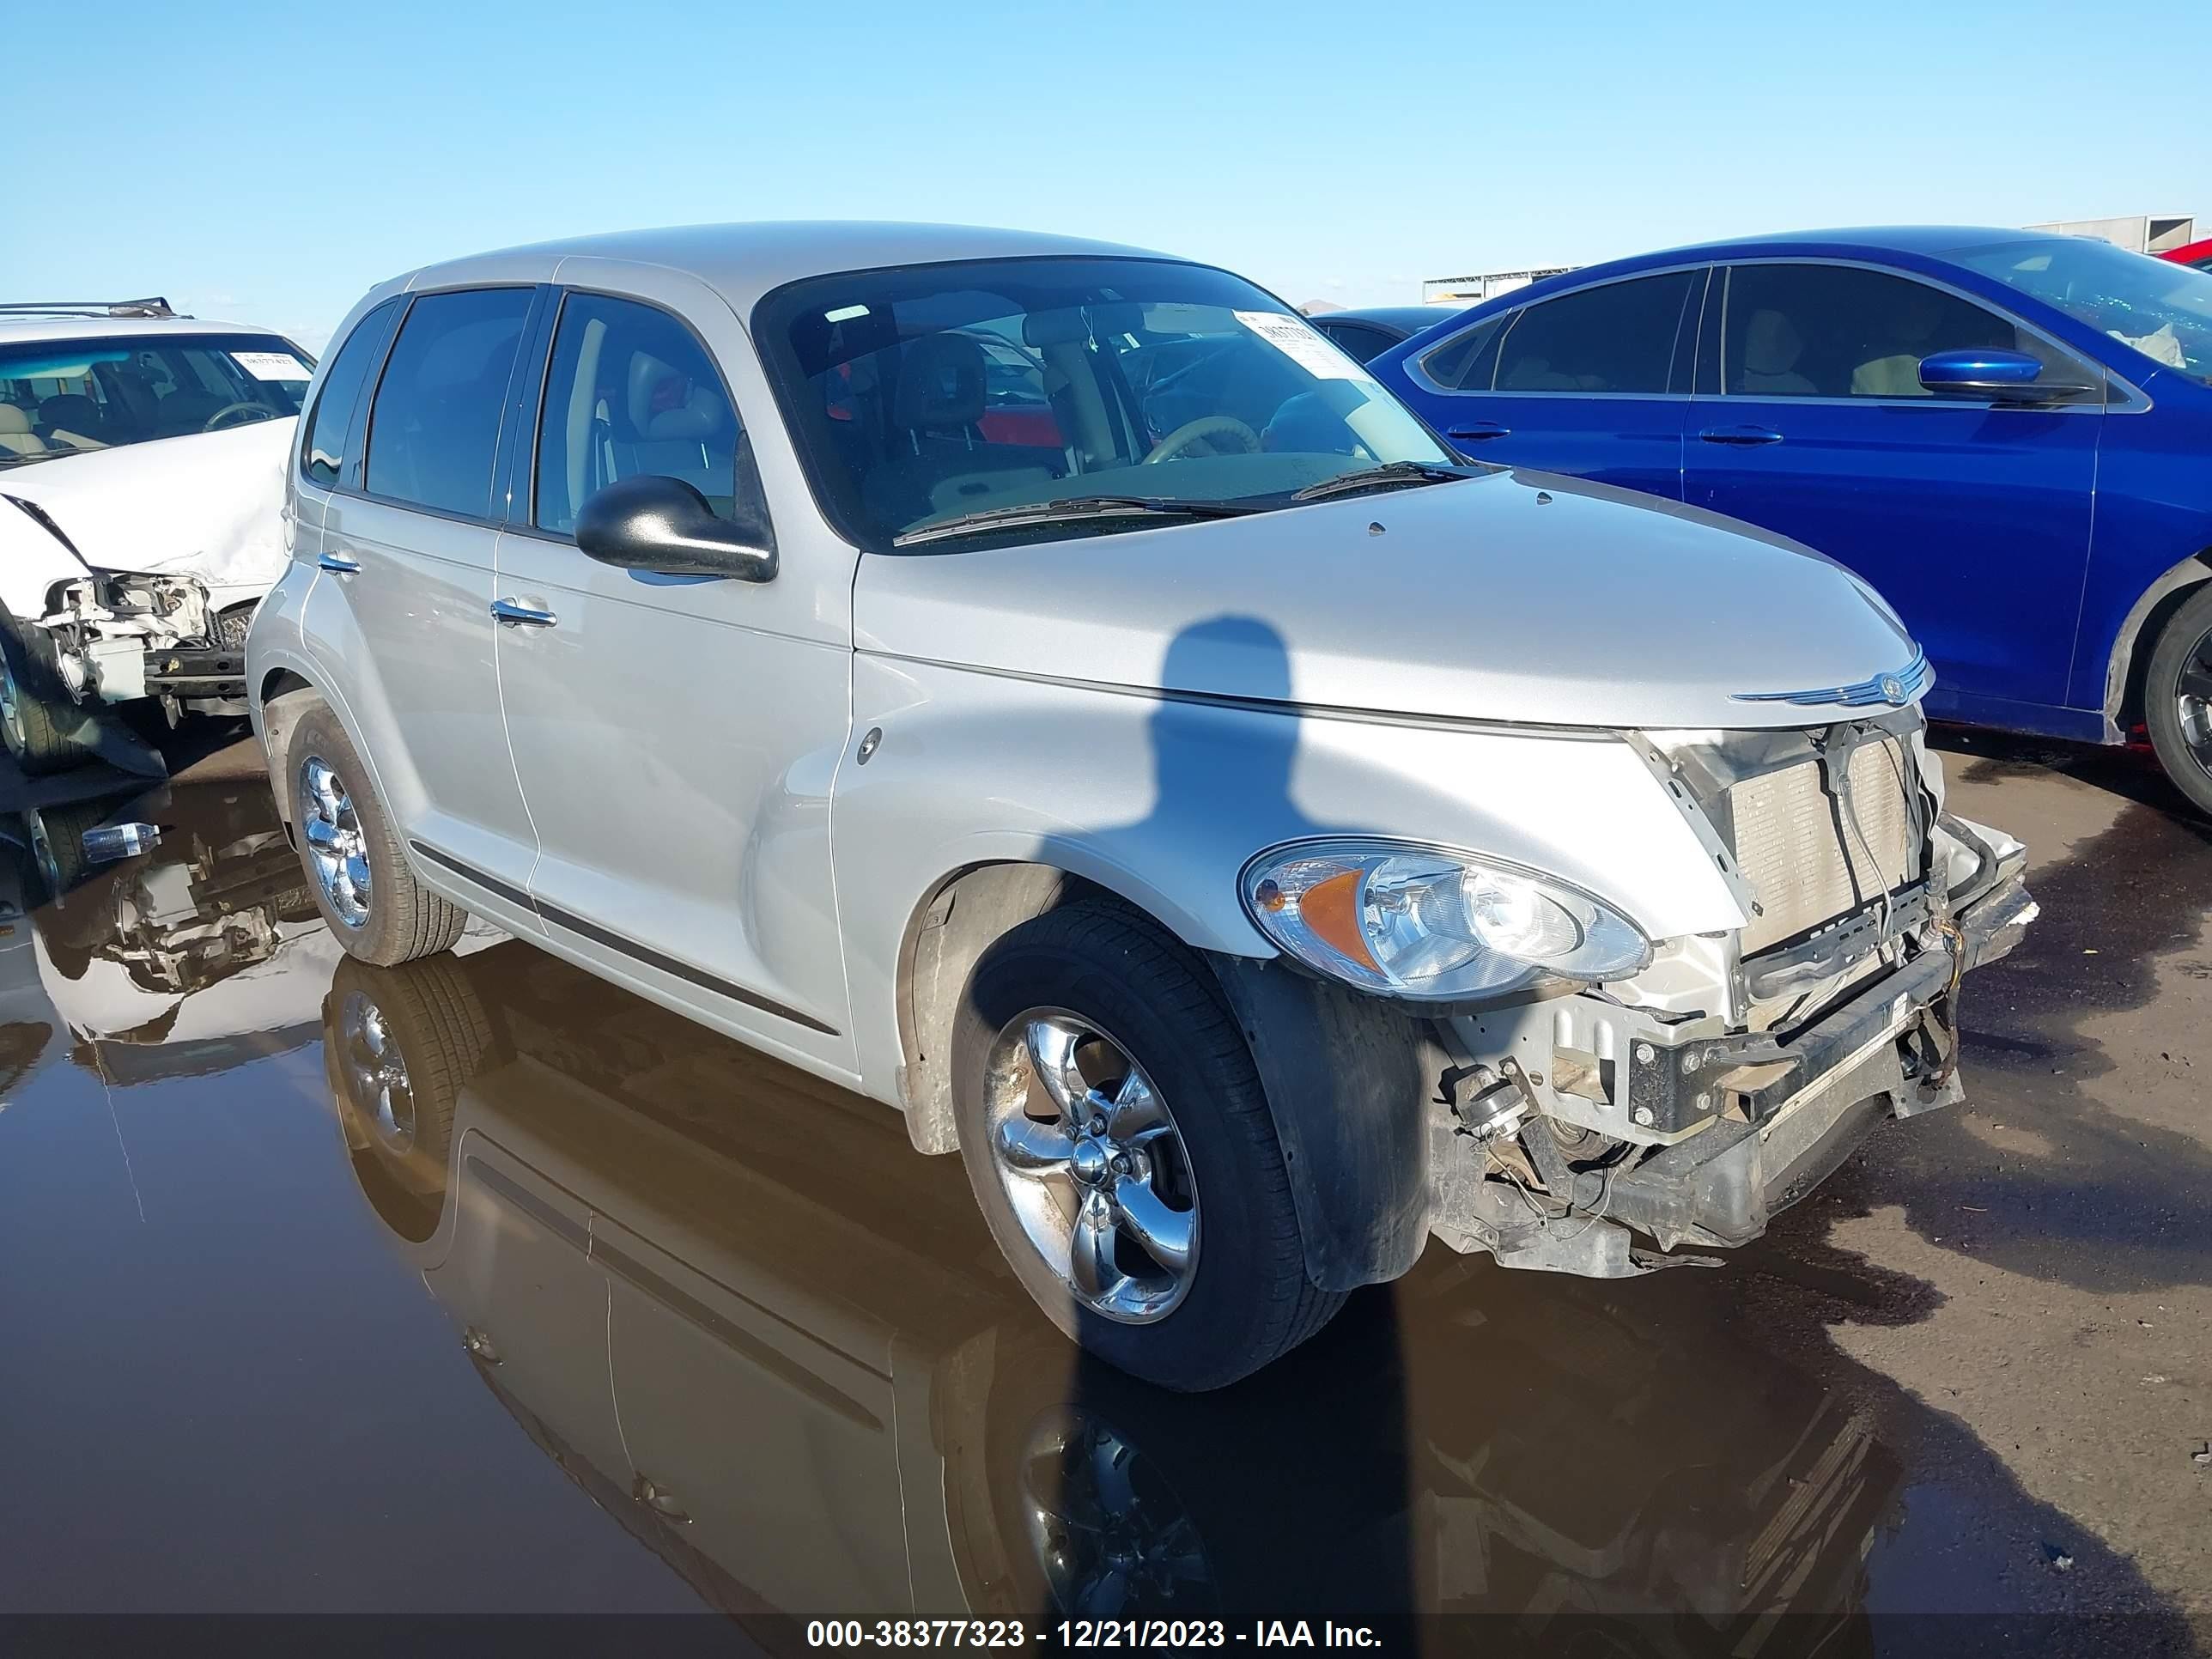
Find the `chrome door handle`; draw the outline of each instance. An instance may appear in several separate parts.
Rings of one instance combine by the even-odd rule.
[[[325,551],[319,555],[318,563],[321,569],[342,575],[356,574],[363,568],[358,560],[343,552]]]
[[[1698,434],[1701,441],[1710,443],[1739,447],[1753,447],[1773,444],[1784,441],[1784,434],[1771,428],[1750,424],[1707,428]]]
[[[557,618],[554,611],[525,605],[511,597],[494,600],[490,605],[490,615],[502,625],[545,627],[556,625]]]

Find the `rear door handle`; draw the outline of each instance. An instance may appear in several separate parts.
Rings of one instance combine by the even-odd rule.
[[[491,616],[504,626],[550,627],[556,624],[557,619],[554,611],[523,605],[513,598],[501,598],[492,602],[489,608]]]
[[[1757,447],[1784,441],[1784,434],[1771,428],[1748,424],[1705,428],[1698,434],[1704,442],[1739,447]]]
[[[1451,439],[1474,441],[1506,437],[1510,434],[1510,429],[1493,422],[1484,421],[1473,422],[1448,428],[1447,435]]]
[[[321,569],[342,575],[357,574],[362,568],[361,562],[356,558],[346,553],[332,550],[321,553],[317,562]]]

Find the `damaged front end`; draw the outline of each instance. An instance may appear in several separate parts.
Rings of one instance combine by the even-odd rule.
[[[1878,1123],[1957,1101],[1958,1004],[1964,975],[2010,951],[2037,910],[2024,885],[2025,849],[2008,837],[1943,812],[1939,771],[1924,752],[1917,708],[1808,731],[1627,734],[1736,896],[1747,921],[1739,930],[1665,942],[1636,977],[1570,994],[1454,1014],[1432,1027],[1449,1059],[1429,1121],[1431,1228],[1455,1249],[1489,1251],[1505,1265],[1615,1278],[1702,1258],[1660,1253],[1742,1245],[1826,1177]]]
[[[1215,970],[1252,1050],[1281,1139],[1311,1279],[1324,1289],[1347,1290],[1407,1272],[1431,1237],[1509,1266],[1611,1278],[1713,1259],[1698,1253],[1745,1244],[1832,1173],[1878,1123],[1957,1101],[1958,1008],[1966,977],[2011,950],[2036,915],[2018,842],[1946,812],[1939,765],[1924,750],[1920,710],[1908,706],[1814,729],[1614,732],[1636,758],[1613,776],[1662,792],[1668,805],[1618,855],[1645,895],[1698,886],[1702,930],[1646,935],[1620,971],[1528,978],[1486,997],[1423,1002],[1372,994],[1297,960],[1215,957]],[[1430,897],[1389,909],[1370,884],[1341,908],[1381,946],[1403,917],[1435,918],[1436,938],[1461,918]],[[1607,911],[1571,894],[1595,939]],[[1301,894],[1296,915],[1329,919]],[[1341,866],[1327,844],[1309,862]],[[1261,907],[1281,938],[1297,937]]]
[[[33,624],[42,641],[41,655],[55,684],[77,703],[125,703],[150,697],[160,702],[173,725],[186,713],[240,715],[245,712],[245,640],[253,606],[249,603],[216,611],[206,584],[193,575],[146,574],[88,568],[84,575],[56,582],[47,593],[47,609]]]

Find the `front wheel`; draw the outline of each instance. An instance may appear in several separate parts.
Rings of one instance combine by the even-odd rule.
[[[14,627],[0,623],[0,738],[11,758],[27,775],[45,775],[65,770],[82,763],[91,751],[80,733],[88,718],[53,684],[53,678],[30,644]]]
[[[2144,683],[2145,721],[2153,745],[2167,775],[2199,810],[2212,815],[2212,583],[2199,587],[2172,617],[2160,636],[2148,665]]]
[[[955,1026],[953,1060],[963,1161],[990,1228],[1026,1289],[1061,1329],[1115,1367],[1166,1387],[1193,1392],[1225,1386],[1264,1366],[1320,1330],[1344,1300],[1310,1284],[1281,1146],[1249,1049],[1202,963],[1144,919],[1110,903],[1080,902],[1021,925],[995,943],[977,963]]]

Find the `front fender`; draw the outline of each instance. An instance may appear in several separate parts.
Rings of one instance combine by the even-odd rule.
[[[871,1094],[896,1098],[899,963],[912,921],[951,874],[981,863],[1044,864],[1094,881],[1140,908],[1194,948],[1221,957],[1267,960],[1276,953],[1245,916],[1237,891],[1239,872],[1258,850],[1320,834],[1432,841],[1553,873],[1612,901],[1656,939],[1741,927],[1744,914],[1668,793],[1628,744],[1607,735],[1508,732],[1139,694],[866,655],[854,659],[854,727],[868,760],[848,750],[834,785],[833,856],[862,1071]]]

